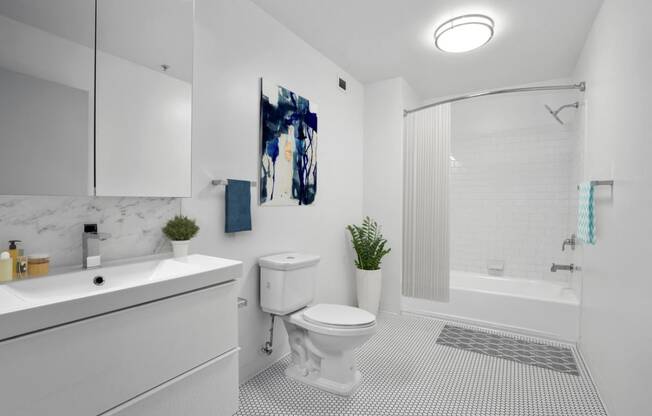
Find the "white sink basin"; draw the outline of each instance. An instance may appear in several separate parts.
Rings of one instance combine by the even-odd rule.
[[[29,279],[8,284],[3,287],[7,291],[25,301],[33,303],[59,301],[78,298],[138,286],[150,284],[154,282],[194,275],[232,264],[233,261],[218,258],[196,255],[178,259],[167,259],[159,261],[151,261],[112,267],[86,270],[54,276],[43,279]]]
[[[42,278],[33,278],[0,285],[0,340],[22,334],[136,305],[218,284],[240,277],[242,262],[201,255],[192,255],[184,258],[145,261],[109,267],[78,271]]]

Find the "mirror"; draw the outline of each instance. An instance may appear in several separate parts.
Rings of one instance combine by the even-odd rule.
[[[91,195],[93,188],[93,77],[94,3],[88,0],[0,0],[0,195]]]
[[[96,194],[106,196],[191,196],[191,113],[194,11],[192,0],[97,0],[96,121]]]
[[[186,197],[191,195],[191,103],[192,99],[194,7],[192,0],[0,0],[0,195],[69,195]]]

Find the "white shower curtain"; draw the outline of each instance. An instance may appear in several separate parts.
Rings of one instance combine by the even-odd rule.
[[[441,301],[449,301],[449,180],[451,121],[451,113],[450,104],[445,104],[408,114],[405,120],[404,149],[404,207],[403,230],[403,269],[402,292],[404,296]]]

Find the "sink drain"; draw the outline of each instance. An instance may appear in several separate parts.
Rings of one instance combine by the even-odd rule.
[[[105,279],[101,276],[96,276],[93,280],[94,285],[99,286],[103,285],[105,281]]]

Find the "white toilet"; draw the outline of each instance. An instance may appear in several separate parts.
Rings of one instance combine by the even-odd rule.
[[[345,305],[319,304],[308,306],[313,300],[315,270],[320,258],[315,255],[295,253],[285,253],[260,258],[261,275],[260,296],[261,307],[264,311],[281,317],[288,333],[292,356],[292,364],[285,370],[286,375],[299,381],[329,392],[347,396],[352,394],[361,382],[361,375],[355,363],[354,350],[368,340],[376,331],[376,320],[374,315],[361,309]]]

